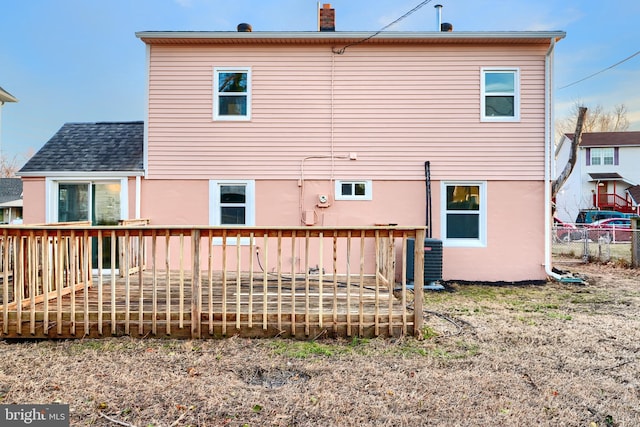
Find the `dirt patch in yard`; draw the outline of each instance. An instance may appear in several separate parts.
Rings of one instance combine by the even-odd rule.
[[[324,340],[311,341],[230,339],[215,341],[188,341],[122,338],[52,342],[0,342],[0,403],[69,403],[72,425],[199,426],[344,426],[491,425],[514,426],[634,426],[640,419],[640,272],[608,265],[578,265],[570,269],[587,277],[587,284],[559,284],[520,286],[452,285],[447,291],[426,293],[424,339]]]

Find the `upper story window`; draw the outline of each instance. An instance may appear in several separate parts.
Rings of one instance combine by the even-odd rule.
[[[368,180],[335,180],[335,196],[336,200],[372,200],[372,181]]]
[[[482,121],[520,121],[520,104],[519,69],[497,69],[483,68],[481,72],[481,117]]]
[[[615,163],[614,159],[615,155],[615,151],[613,147],[608,148],[590,148],[590,165],[614,165]]]
[[[442,228],[441,233],[444,245],[448,246],[471,247],[486,247],[486,224],[487,220],[486,193],[486,182],[443,182],[442,187]]]
[[[251,115],[251,72],[250,68],[224,68],[214,68],[214,120],[249,120]]]

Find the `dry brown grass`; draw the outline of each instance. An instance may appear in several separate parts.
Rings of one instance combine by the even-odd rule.
[[[70,403],[72,425],[201,426],[413,426],[422,425],[455,426],[636,426],[640,417],[640,338],[640,282],[638,271],[592,265],[572,268],[589,276],[588,285],[550,284],[543,286],[453,286],[450,291],[426,294],[426,339],[370,340],[296,342],[287,340],[251,340],[235,338],[217,341],[193,341],[120,339],[0,343],[0,403]]]

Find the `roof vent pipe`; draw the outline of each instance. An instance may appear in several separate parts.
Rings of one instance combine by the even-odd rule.
[[[433,7],[436,9],[436,20],[437,18],[436,25],[436,31],[441,31],[442,19],[442,7],[444,7],[440,4],[438,4]]]
[[[252,32],[252,27],[250,24],[246,23],[240,23],[239,25],[238,23],[237,30],[239,32]]]

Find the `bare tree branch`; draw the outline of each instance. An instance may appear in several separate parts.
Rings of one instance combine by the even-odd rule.
[[[560,175],[553,182],[551,191],[552,199],[556,196],[559,190],[569,177],[577,161],[577,151],[581,141],[582,132],[587,110],[587,107],[580,107],[579,109],[574,136],[572,142],[568,161]]]

